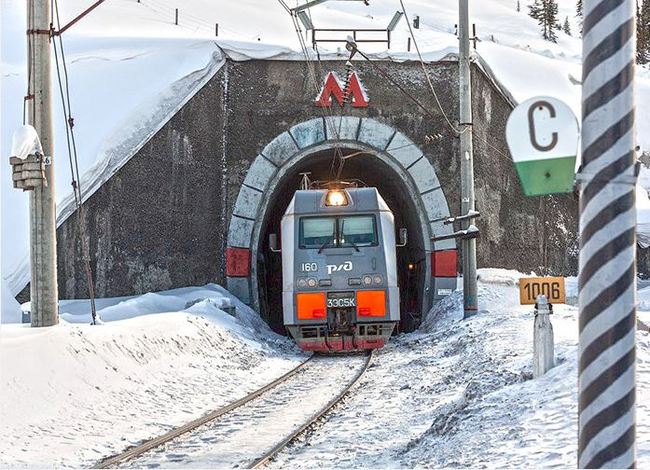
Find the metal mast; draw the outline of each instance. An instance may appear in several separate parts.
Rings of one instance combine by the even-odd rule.
[[[459,0],[459,84],[460,112],[461,205],[461,213],[465,214],[475,210],[475,201],[473,163],[471,91],[470,50],[468,0]],[[476,313],[478,309],[477,288],[476,238],[461,239],[464,303],[464,317],[466,318]],[[461,229],[467,229],[472,219],[462,222]]]

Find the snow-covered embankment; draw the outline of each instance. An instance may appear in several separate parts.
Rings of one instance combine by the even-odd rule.
[[[199,288],[189,288],[125,299],[104,299],[99,302],[100,314],[107,322],[94,327],[88,324],[87,302],[63,302],[62,321],[57,327],[39,329],[20,324],[2,325],[0,336],[0,366],[2,378],[0,382],[0,467],[89,466],[101,458],[118,452],[144,439],[154,437],[257,389],[296,365],[302,358],[286,339],[272,333],[257,315],[215,284]],[[238,312],[232,317],[220,309],[235,303]]]
[[[299,445],[281,455],[274,465],[280,468],[312,468],[314,462],[327,462],[331,467],[358,468],[440,468],[455,467],[478,468],[524,468],[575,467],[577,451],[577,355],[578,311],[576,305],[555,305],[552,317],[555,335],[556,367],[539,379],[532,379],[533,307],[519,305],[517,282],[522,275],[511,271],[480,269],[479,306],[483,311],[471,319],[462,320],[462,292],[457,291],[436,306],[425,319],[420,331],[399,336],[377,353],[361,385],[351,392],[344,406],[308,438],[309,445]],[[650,464],[650,336],[641,330],[638,334],[637,438],[638,464],[641,469]],[[568,298],[575,299],[576,280],[570,278],[567,283]]]

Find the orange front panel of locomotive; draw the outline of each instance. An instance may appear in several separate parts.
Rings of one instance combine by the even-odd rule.
[[[384,317],[386,314],[386,292],[383,290],[359,290],[356,295],[357,305],[357,315],[360,317]]]
[[[323,292],[316,292],[314,293],[300,293],[296,295],[297,317],[298,320],[303,320],[326,319],[326,294]]]

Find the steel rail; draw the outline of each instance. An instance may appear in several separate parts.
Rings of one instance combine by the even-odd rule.
[[[331,400],[319,411],[313,415],[300,427],[286,438],[269,450],[262,456],[252,462],[247,468],[253,469],[261,467],[286,447],[299,436],[309,427],[317,421],[333,408],[338,403],[343,399],[351,389],[359,380],[367,370],[371,361],[373,349],[367,354],[367,358],[365,363],[353,378],[344,388],[340,393]]]
[[[230,412],[242,406],[282,383],[294,375],[313,359],[314,354],[306,360],[280,377],[246,396],[177,428],[174,429],[158,437],[146,441],[123,452],[102,460],[92,468],[98,469],[109,468],[126,461],[130,460],[143,454],[148,451],[168,442]]]

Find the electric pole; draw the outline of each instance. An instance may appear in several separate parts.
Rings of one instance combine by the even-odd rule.
[[[55,187],[53,163],[53,137],[51,75],[51,17],[50,0],[27,0],[27,8],[28,22],[27,26],[29,86],[28,107],[27,111],[29,123],[35,128],[40,138],[44,154],[46,183],[30,192],[30,248],[31,270],[31,326],[36,327],[54,325],[58,323],[58,302],[56,256],[56,224]]]
[[[461,214],[467,214],[475,209],[475,201],[473,167],[473,161],[471,91],[470,50],[468,0],[459,0],[459,87],[460,109],[460,128]],[[464,305],[464,318],[471,316],[478,311],[477,290],[476,238],[461,239]],[[473,220],[469,218],[462,222],[461,229],[467,229]]]
[[[582,164],[579,176],[580,188],[579,323],[579,362],[578,395],[579,425],[578,468],[631,468],[636,466],[635,432],[636,424],[635,332],[636,328],[636,180],[634,79],[635,75],[635,0],[612,1],[584,0],[582,87]]]

